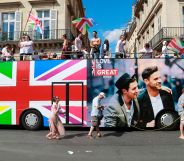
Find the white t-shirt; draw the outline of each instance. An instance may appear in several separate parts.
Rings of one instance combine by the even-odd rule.
[[[2,50],[2,56],[8,57],[12,55],[10,53],[7,49],[7,47],[4,47]]]
[[[123,53],[124,51],[124,45],[125,43],[120,40],[117,42],[117,44],[115,50],[116,53]]]
[[[27,53],[32,54],[33,52],[33,41],[25,41],[20,43],[21,48],[20,49],[20,53],[22,53],[29,54]]]
[[[154,97],[150,96],[151,103],[153,108],[154,113],[154,117],[156,117],[159,112],[164,108],[161,97],[160,98],[160,93],[158,96]]]
[[[92,107],[91,116],[98,116],[100,111],[98,111],[100,110],[96,107],[101,106],[101,98],[100,100],[98,96],[97,96],[93,99],[92,103]]]
[[[22,42],[20,42],[20,52],[19,50],[20,54],[26,53],[25,52],[24,45],[24,41]]]
[[[133,101],[131,102],[131,106],[129,110],[127,106],[124,102],[124,106],[126,111],[127,123],[129,128],[131,125],[132,120],[134,112]]]
[[[82,47],[82,41],[78,36],[75,40],[75,51],[81,51]]]
[[[150,47],[149,49],[143,48],[144,49],[140,50],[140,53],[143,53],[143,57],[141,58],[152,58],[152,55],[153,51]]]
[[[103,44],[103,51],[106,51],[107,49],[107,45],[105,44]]]
[[[163,46],[162,49],[162,53],[165,57],[166,56],[168,55],[168,51],[167,46]]]

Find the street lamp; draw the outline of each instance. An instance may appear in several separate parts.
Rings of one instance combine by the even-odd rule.
[[[135,63],[134,67],[136,79],[138,80],[138,63],[137,50],[137,45],[136,47],[137,42],[137,38],[135,38],[134,49],[134,55]]]

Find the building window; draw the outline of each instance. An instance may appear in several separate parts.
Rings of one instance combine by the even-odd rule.
[[[154,22],[151,26],[150,33],[150,37],[153,37],[155,32],[154,31]]]
[[[184,26],[184,5],[182,8],[182,18],[183,28]]]
[[[44,34],[42,35],[38,32],[37,31],[37,36],[40,38],[45,39],[49,39],[50,37],[50,11],[48,10],[41,10],[37,11],[37,13],[38,17],[41,22],[43,30],[44,30]]]
[[[146,35],[146,42],[150,41],[149,40],[149,30],[147,30]]]
[[[158,31],[162,30],[161,29],[161,16],[159,16],[158,19]]]
[[[3,13],[2,16],[2,39],[5,40],[14,40],[14,36],[15,20],[15,13]]]

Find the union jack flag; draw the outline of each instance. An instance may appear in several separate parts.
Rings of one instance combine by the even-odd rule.
[[[86,126],[87,124],[86,94],[87,76],[87,60],[48,60],[46,61],[33,61],[6,62],[0,65],[0,74],[0,123],[8,124],[12,120],[11,124],[19,124],[21,113],[25,110],[30,108],[34,108],[38,110],[42,114],[44,121],[44,126],[48,126],[48,118],[51,113],[51,102],[52,92],[60,96],[63,111],[69,108],[69,124],[81,124],[83,119],[83,125]],[[77,84],[72,84],[69,88],[69,106],[70,107],[66,107],[66,86],[60,85],[53,89],[51,84],[54,82],[58,83],[63,82],[82,82],[84,86],[84,91],[83,104],[80,92],[83,88]],[[64,124],[66,120],[64,116],[60,116]],[[8,119],[4,117],[11,112]],[[84,110],[82,114],[82,107]],[[6,112],[9,111],[9,113]],[[9,122],[6,121],[9,120]]]

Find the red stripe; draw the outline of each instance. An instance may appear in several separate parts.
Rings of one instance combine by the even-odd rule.
[[[170,44],[171,45],[176,49],[179,51],[181,51],[182,47],[181,49],[175,42],[171,41]]]
[[[85,20],[86,19],[82,19],[76,26],[76,28],[80,29],[83,24],[84,24]]]
[[[29,19],[33,20],[36,24],[36,20],[37,22],[38,18],[32,14],[30,14],[29,17]]]
[[[93,25],[92,22],[88,19],[86,19],[87,22],[90,27],[94,26]]]

